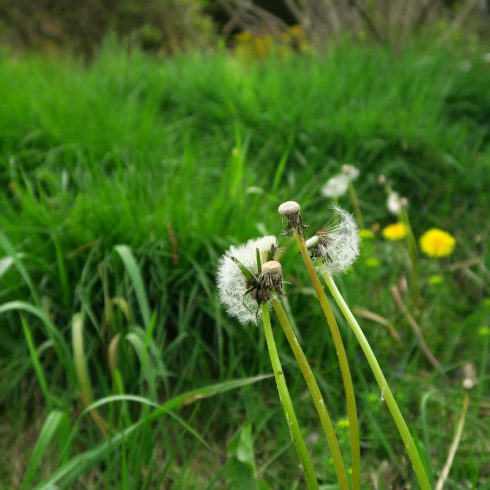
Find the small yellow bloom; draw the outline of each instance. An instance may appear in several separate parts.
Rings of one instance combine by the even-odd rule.
[[[436,258],[448,256],[453,252],[456,242],[455,238],[446,232],[436,228],[432,228],[423,234],[420,240],[420,246],[422,251],[427,255],[431,257],[436,257]]]
[[[388,240],[392,241],[396,241],[401,240],[406,237],[407,231],[405,225],[399,222],[386,226],[382,231],[383,237]]]

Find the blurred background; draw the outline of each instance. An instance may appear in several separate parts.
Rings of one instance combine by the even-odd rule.
[[[277,205],[290,198],[301,202],[304,220],[313,232],[330,220],[329,201],[322,192],[323,185],[349,163],[361,171],[355,183],[364,229],[360,259],[337,282],[359,318],[414,435],[434,487],[446,466],[449,475],[440,488],[490,490],[490,393],[488,388],[490,325],[489,217],[490,193],[490,2],[481,0],[145,0],[0,0],[0,455],[0,489],[294,489],[305,488],[272,378],[256,378],[271,371],[261,326],[242,326],[223,311],[217,296],[215,278],[217,262],[228,247],[265,234],[281,235]],[[338,314],[353,374],[361,426],[363,487],[367,489],[416,489],[409,461],[376,384],[352,333]],[[338,363],[313,292],[290,239],[281,236],[288,309],[324,393],[349,465],[349,435]],[[399,219],[388,210],[380,175],[409,203],[408,212],[416,241],[430,228],[442,228],[456,239],[455,251],[439,259],[419,250],[419,306],[410,305],[411,272],[406,243],[382,231]],[[332,464],[303,382],[279,326],[274,325],[283,365],[323,490],[336,488]],[[454,461],[447,467],[448,454],[459,420],[465,423]],[[414,331],[414,322],[439,366],[435,368]],[[356,204],[348,194],[338,196],[339,204],[354,213]]]
[[[413,36],[426,31],[445,37],[453,36],[463,29],[469,34],[478,36],[487,32],[490,4],[485,0],[464,1],[452,0],[415,0],[408,2],[400,0],[338,0],[296,0],[195,0],[99,1],[41,0],[37,2],[3,0],[0,4],[0,32],[2,43],[23,51],[33,49],[48,53],[79,53],[86,57],[93,56],[110,32],[147,51],[162,54],[176,54],[189,49],[208,49],[223,44],[233,46],[236,42],[235,34],[247,33],[256,38],[256,49],[260,51],[259,45],[280,39],[300,49],[306,41],[320,48],[339,38],[368,39],[381,44],[392,43],[400,49]]]

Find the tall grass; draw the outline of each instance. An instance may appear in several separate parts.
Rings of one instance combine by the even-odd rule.
[[[74,481],[95,488],[240,488],[238,482],[266,479],[271,488],[293,488],[300,477],[270,379],[212,399],[172,407],[172,417],[153,419],[151,405],[130,400],[128,393],[158,405],[186,391],[270,372],[265,345],[258,329],[240,327],[222,313],[213,284],[216,261],[228,244],[267,232],[277,234],[276,204],[293,197],[306,207],[320,207],[319,187],[344,162],[354,162],[363,172],[357,189],[367,224],[388,222],[383,193],[376,185],[376,174],[385,173],[411,202],[411,219],[416,230],[433,224],[454,231],[460,244],[453,262],[487,254],[490,171],[490,66],[481,61],[480,49],[415,45],[402,53],[347,43],[332,47],[325,56],[243,63],[229,54],[190,55],[164,60],[108,45],[89,67],[74,59],[15,58],[5,55],[0,58],[0,258],[9,257],[0,269],[0,402],[3,412],[1,453],[7,455],[0,481],[6,488],[19,486],[23,476],[37,482],[75,468],[84,468],[59,483],[65,489]],[[381,325],[367,323],[367,334],[383,362],[404,413],[408,413],[433,479],[444,463],[461,402],[459,370],[465,361],[474,361],[483,387],[489,369],[481,356],[488,351],[488,338],[477,335],[478,328],[490,322],[484,266],[447,274],[440,290],[423,289],[431,316],[422,320],[426,338],[442,363],[446,378],[430,369],[388,295],[389,287],[402,272],[389,262],[393,249],[379,242],[365,245],[364,255],[378,257],[382,266],[371,270],[365,257],[344,280],[352,303],[390,319],[403,339],[399,346]],[[359,359],[352,374],[359,390],[365,485],[371,485],[374,477],[387,486],[377,469],[383,460],[398,484],[411,478],[402,448],[391,437],[393,427],[376,386],[344,324],[348,358]],[[328,374],[336,371],[334,347],[326,344],[318,313],[305,275],[299,270],[289,278],[296,323],[304,324],[302,344],[319,375],[335,419],[344,418],[340,383]],[[489,430],[478,404],[489,395],[482,387],[471,400],[463,441],[449,478],[460,484],[480,485],[489,475],[483,446]],[[80,312],[83,319],[83,354],[94,401],[117,395],[95,411],[107,422],[111,445],[86,413],[72,347],[72,317]],[[243,463],[226,444],[236,431],[243,447],[256,449]],[[314,412],[306,406],[297,410],[306,427],[313,420]],[[300,378],[287,379],[292,393],[304,394]],[[319,450],[315,455],[327,475],[333,471]],[[437,272],[432,264],[425,264],[424,276]],[[294,359],[282,359],[286,373]],[[287,251],[283,261],[287,265],[293,251]],[[253,429],[240,429],[247,419]],[[326,219],[320,214],[312,227]]]

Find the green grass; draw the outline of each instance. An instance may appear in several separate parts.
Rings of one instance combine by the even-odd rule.
[[[339,281],[351,305],[373,311],[392,321],[404,341],[398,345],[383,326],[364,319],[362,323],[435,479],[444,463],[462,404],[461,369],[465,362],[474,362],[480,382],[473,391],[463,439],[450,474],[450,488],[482,488],[490,473],[486,443],[490,435],[481,402],[488,402],[488,338],[478,335],[479,328],[490,323],[488,252],[490,188],[490,65],[481,62],[483,47],[467,53],[455,47],[415,46],[401,53],[347,44],[332,47],[326,55],[245,64],[227,54],[190,55],[164,60],[108,45],[90,66],[71,60],[0,57],[0,257],[13,257],[11,266],[0,274],[0,375],[1,443],[0,488],[18,488],[27,470],[26,489],[68,469],[58,488],[187,489],[251,487],[255,472],[272,488],[303,488],[272,378],[228,392],[216,388],[214,398],[173,405],[170,417],[154,417],[150,403],[162,404],[187,391],[271,372],[262,330],[241,327],[221,310],[214,282],[216,261],[228,246],[265,233],[280,234],[277,205],[286,198],[302,202],[305,221],[314,229],[327,219],[327,205],[318,192],[324,181],[348,161],[362,169],[357,188],[367,224],[392,222],[375,176],[383,172],[410,201],[410,215],[417,237],[431,225],[447,229],[459,239],[455,255],[439,264],[424,258],[421,262],[423,309],[419,319],[429,345],[443,365],[444,376],[432,371],[391,299],[390,287],[406,270],[400,248],[379,239],[365,244],[357,265]],[[341,322],[357,392],[361,426],[364,487],[371,488],[381,462],[386,460],[398,486],[414,480],[402,446],[368,368],[346,325]],[[336,420],[346,416],[335,353],[293,246],[284,256],[288,297],[301,338]],[[305,388],[278,327],[277,342],[293,395],[302,400],[297,409],[324,484],[335,481]],[[113,398],[97,409],[115,443],[107,443],[93,418],[84,411],[81,385],[91,401],[127,394],[145,399]],[[447,265],[481,257],[476,265],[451,271]],[[438,287],[427,284],[432,274],[443,274],[444,282]],[[73,353],[72,343],[86,365],[86,378]],[[348,448],[348,430],[340,434],[344,449]],[[83,314],[83,327],[74,327],[78,312]],[[377,257],[380,267],[369,267]]]

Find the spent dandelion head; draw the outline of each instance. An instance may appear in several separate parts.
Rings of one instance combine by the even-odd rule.
[[[293,235],[295,231],[299,233],[302,237],[304,231],[306,231],[309,227],[303,224],[300,212],[301,208],[298,202],[292,201],[287,201],[278,206],[278,211],[281,216],[286,219],[286,224],[283,230],[283,234],[287,236]]]
[[[432,228],[424,233],[420,239],[420,248],[427,256],[438,258],[449,256],[453,253],[456,243],[456,239],[448,233],[442,230],[436,228]]]
[[[256,324],[261,314],[259,306],[268,300],[273,290],[280,292],[282,285],[282,276],[279,270],[271,271],[271,266],[265,266],[271,262],[281,265],[273,260],[277,249],[277,240],[275,236],[267,236],[256,239],[252,239],[241,245],[231,246],[220,259],[217,272],[217,282],[220,300],[229,315],[236,318],[243,324],[251,323]]]
[[[311,237],[306,243],[308,249],[312,256],[320,259],[322,263],[322,268],[332,274],[340,273],[348,269],[355,261],[359,254],[360,239],[357,226],[352,215],[341,208],[333,205],[334,217],[329,224],[318,231],[315,236]]]
[[[325,183],[321,189],[321,194],[325,197],[331,199],[336,199],[342,196],[347,192],[349,185],[350,180],[348,176],[344,174],[340,174],[332,177]]]

